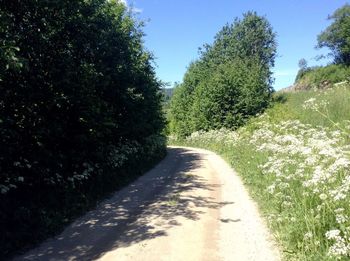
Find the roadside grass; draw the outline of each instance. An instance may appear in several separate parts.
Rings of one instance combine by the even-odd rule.
[[[266,219],[281,247],[285,260],[350,260],[350,210],[349,206],[350,192],[350,141],[349,137],[350,117],[350,86],[344,85],[325,91],[306,91],[294,93],[276,93],[273,105],[263,114],[253,119],[245,126],[235,131],[225,129],[194,133],[184,140],[178,140],[173,137],[169,138],[169,144],[204,148],[214,151],[231,164],[240,175],[250,191],[251,196],[258,202],[262,214]]]
[[[271,122],[279,122],[287,120],[299,120],[303,123],[312,125],[313,127],[320,126],[332,128],[336,127],[330,120],[338,123],[342,128],[348,125],[350,118],[350,104],[349,100],[350,90],[350,85],[343,85],[338,87],[325,90],[326,91],[302,91],[291,93],[276,93],[274,99],[273,106],[265,112],[270,116]],[[311,98],[315,98],[321,101],[325,101],[328,103],[324,112],[328,117],[328,119],[315,110],[305,110],[303,107],[303,103]],[[256,121],[256,118],[251,121]]]

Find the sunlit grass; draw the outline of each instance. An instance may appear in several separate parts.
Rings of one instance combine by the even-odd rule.
[[[222,130],[195,133],[185,140],[170,140],[174,144],[205,148],[216,152],[232,165],[240,175],[250,191],[251,196],[257,201],[263,214],[280,244],[286,260],[350,260],[350,210],[349,206],[350,184],[349,132],[350,106],[350,91],[349,86],[341,86],[331,90],[314,92],[314,91],[283,94],[276,94],[274,105],[261,116],[251,120],[247,125],[236,131]],[[314,102],[312,107],[305,106],[310,100]]]
[[[326,118],[317,112],[310,110],[304,110],[303,103],[307,100],[311,98],[327,101],[329,104],[327,105],[328,115],[329,118],[342,126],[346,125],[350,119],[350,86],[348,85],[341,86],[323,91],[303,91],[292,93],[275,93],[275,99],[274,106],[267,110],[267,114],[271,117],[271,121],[276,122],[284,120],[299,120],[303,123],[310,124],[314,127],[319,126],[334,128],[334,125]]]

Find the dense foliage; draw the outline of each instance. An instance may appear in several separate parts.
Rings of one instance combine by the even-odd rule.
[[[237,18],[234,22],[223,27],[221,31],[215,36],[215,42],[211,45],[204,45],[200,52],[200,58],[189,66],[182,84],[176,88],[171,102],[170,117],[170,129],[174,134],[184,137],[197,130],[205,130],[223,127],[236,128],[244,123],[246,119],[266,108],[272,90],[271,86],[272,81],[270,68],[274,65],[276,50],[275,34],[267,20],[263,17],[258,16],[255,12],[249,12],[244,15],[242,20]]]
[[[160,82],[156,79],[152,65],[152,57],[143,47],[141,26],[120,2],[103,0],[83,0],[33,1],[6,0],[0,2],[0,189],[0,222],[1,230],[0,251],[3,255],[51,232],[82,210],[92,205],[95,200],[141,171],[154,160],[164,155],[164,139],[161,135],[164,123],[161,104]]]
[[[350,37],[349,39],[350,31],[350,5],[346,4],[344,6],[336,10],[328,19],[333,21],[329,27],[318,36],[318,48],[327,47],[331,50],[330,55],[334,57],[334,63],[323,67],[319,66],[312,67],[308,67],[305,59],[301,59],[299,62],[299,70],[295,80],[294,88],[298,90],[313,89],[323,89],[328,88],[337,83],[350,80]]]
[[[318,47],[327,47],[331,50],[331,54],[334,58],[335,63],[350,65],[350,21],[350,4],[345,4],[344,6],[338,9],[330,16],[329,15],[329,20],[332,20],[332,24],[323,31],[318,37]]]
[[[323,89],[328,88],[332,86],[337,83],[350,80],[350,67],[345,65],[339,64],[330,64],[332,65],[325,66],[307,67],[299,70],[295,80],[295,89],[299,90],[318,89]]]

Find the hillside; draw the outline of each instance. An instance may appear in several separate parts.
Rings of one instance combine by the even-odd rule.
[[[170,143],[209,149],[221,154],[239,173],[250,190],[251,194],[258,203],[268,223],[282,247],[286,260],[347,260],[350,253],[347,247],[350,240],[348,232],[350,228],[348,201],[348,195],[350,190],[349,173],[350,160],[349,153],[350,86],[346,83],[325,91],[304,91],[292,93],[277,93],[274,97],[274,101],[271,107],[262,114],[251,120],[244,126],[235,131],[225,129],[195,132],[184,140],[170,139]]]
[[[298,73],[296,77],[294,85],[289,88],[285,88],[288,90],[306,90],[325,89],[330,88],[335,85],[346,82],[350,80],[350,67],[342,64],[331,64],[326,66],[320,66],[301,68]]]

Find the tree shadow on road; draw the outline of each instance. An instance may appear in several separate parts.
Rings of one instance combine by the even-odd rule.
[[[201,190],[215,191],[220,184],[208,184],[204,178],[192,172],[199,168],[203,160],[201,154],[181,148],[169,148],[167,157],[154,169],[127,187],[118,192],[111,198],[103,202],[95,209],[69,226],[61,235],[47,241],[38,248],[15,260],[93,260],[114,249],[125,247],[153,238],[167,236],[167,230],[175,226],[180,226],[179,217],[196,221],[209,209],[217,209],[234,202],[219,202],[210,196],[200,196],[190,191]],[[158,220],[156,224],[152,225],[154,219]]]

